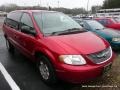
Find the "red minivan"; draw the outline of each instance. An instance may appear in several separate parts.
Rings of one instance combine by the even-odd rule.
[[[114,56],[111,48],[108,42],[101,38],[91,32],[85,30],[76,22],[71,18],[64,14],[60,12],[53,11],[31,10],[18,10],[16,11],[10,12],[7,16],[4,22],[3,28],[4,34],[6,41],[6,45],[9,51],[9,52],[13,53],[15,48],[16,48],[22,53],[28,57],[37,64],[38,68],[39,69],[41,78],[45,83],[54,84],[58,79],[72,83],[82,83],[98,77],[102,75],[108,71],[111,67],[114,59]]]

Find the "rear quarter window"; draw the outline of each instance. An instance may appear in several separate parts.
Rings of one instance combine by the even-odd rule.
[[[20,19],[22,15],[22,12],[12,12],[8,14],[4,22],[4,24],[5,24],[10,27],[15,29],[19,29],[19,25]]]
[[[7,17],[8,18],[18,22],[20,22],[20,19],[22,15],[22,12],[12,12],[8,14]]]

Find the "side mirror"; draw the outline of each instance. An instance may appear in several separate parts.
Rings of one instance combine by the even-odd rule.
[[[34,29],[28,26],[21,26],[21,32],[33,35],[34,37],[36,34],[36,33]]]

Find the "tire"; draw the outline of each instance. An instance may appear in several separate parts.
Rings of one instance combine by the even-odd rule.
[[[13,45],[6,39],[6,46],[8,50],[10,53],[14,53],[14,49],[15,49]]]
[[[51,63],[47,57],[42,55],[43,56],[39,56],[38,68],[39,70],[42,81],[46,83],[48,85],[53,85],[57,83],[57,79],[55,73],[55,71]]]

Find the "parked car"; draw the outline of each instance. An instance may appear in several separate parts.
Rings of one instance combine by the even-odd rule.
[[[116,49],[120,49],[120,31],[117,31],[113,29],[107,28],[106,28],[101,24],[95,20],[82,20],[81,23],[78,23],[84,27],[82,28],[84,28],[89,31],[91,31],[95,33],[108,41],[112,47],[112,48],[118,50]]]
[[[114,20],[118,23],[120,23],[120,17],[113,17]]]
[[[85,30],[77,23],[71,18],[64,14],[59,12],[53,11],[30,10],[29,10],[17,10],[19,11],[14,11],[9,13],[6,18],[3,27],[4,34],[6,41],[6,45],[9,51],[13,53],[15,48],[16,48],[21,52],[28,57],[33,61],[37,63],[38,68],[40,72],[41,79],[46,83],[49,84],[55,84],[58,78],[65,81],[72,83],[83,83],[84,81],[88,81],[92,79],[94,79],[102,75],[108,71],[111,67],[112,63],[114,59],[114,55],[110,46],[108,42],[94,34]]]
[[[98,18],[94,19],[96,20],[106,27],[108,28],[112,28],[118,30],[120,30],[120,24],[116,19],[112,18]]]

